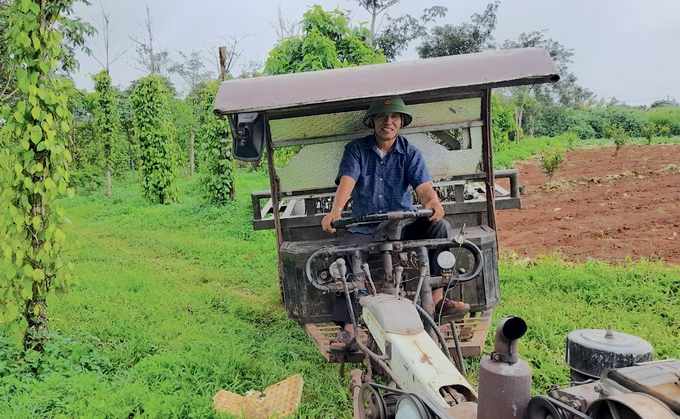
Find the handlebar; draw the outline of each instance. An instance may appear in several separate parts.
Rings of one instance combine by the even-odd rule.
[[[434,214],[434,210],[421,209],[415,210],[394,211],[383,213],[361,215],[354,217],[339,218],[331,222],[331,226],[334,228],[344,227],[356,224],[363,224],[379,222],[390,220],[396,220],[414,218],[429,218]]]

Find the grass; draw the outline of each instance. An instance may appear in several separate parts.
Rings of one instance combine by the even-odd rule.
[[[53,336],[44,355],[23,354],[7,339],[0,340],[0,417],[23,418],[101,417],[188,418],[217,418],[210,400],[220,388],[244,395],[249,390],[257,391],[299,372],[306,381],[297,418],[351,418],[351,396],[336,364],[327,364],[298,324],[288,320],[279,296],[274,237],[272,231],[252,231],[249,192],[267,188],[266,175],[242,169],[237,176],[237,202],[220,208],[202,204],[194,180],[180,182],[181,203],[171,205],[150,205],[142,199],[135,175],[115,182],[111,199],[106,199],[101,191],[80,191],[75,198],[63,203],[70,222],[66,232],[78,244],[71,247],[69,257],[76,265],[79,282],[66,297],[48,299]],[[548,384],[568,381],[563,349],[566,333],[578,328],[605,328],[611,322],[615,330],[638,335],[654,345],[657,357],[680,357],[679,268],[645,260],[609,265],[594,261],[581,265],[568,265],[552,255],[525,262],[505,252],[500,267],[502,304],[494,312],[493,328],[505,315],[518,315],[528,321],[529,331],[520,343],[520,355],[533,366],[535,393],[544,393]],[[475,382],[476,359],[471,361],[471,382]]]

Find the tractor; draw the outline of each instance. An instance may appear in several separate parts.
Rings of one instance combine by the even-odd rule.
[[[478,390],[466,381],[463,358],[482,355],[494,309],[500,302],[496,216],[498,210],[520,208],[520,187],[517,170],[494,170],[491,107],[492,89],[557,82],[560,76],[549,55],[542,49],[526,48],[227,81],[220,85],[213,113],[229,118],[234,158],[257,164],[266,157],[271,189],[252,192],[253,229],[274,229],[276,236],[279,286],[288,317],[298,322],[328,361],[339,363],[343,375],[345,363],[365,363],[365,368],[349,372],[356,419],[428,418],[479,419],[527,418],[662,419],[680,417],[680,364],[677,360],[652,361],[650,345],[638,338],[609,330],[578,330],[567,337],[567,361],[572,369],[572,387],[554,387],[547,396],[531,396],[531,369],[518,355],[517,342],[527,330],[526,321],[517,317],[502,318],[495,332],[493,352],[480,361]],[[331,210],[338,168],[346,142],[371,133],[360,121],[372,100],[397,96],[404,100],[414,120],[400,132],[422,153],[433,180],[433,185],[455,234],[446,239],[404,240],[401,232],[410,222],[433,214],[415,204],[417,209],[351,217],[352,200],[343,210],[343,217],[334,222],[335,235],[321,231],[321,219]],[[344,296],[355,323],[358,350],[334,352],[329,343],[340,327],[331,322],[331,311],[337,296]],[[470,314],[462,319],[444,319],[433,310],[432,288],[444,288],[447,297],[470,304]],[[371,243],[339,246],[344,229],[365,223],[380,223]],[[292,146],[297,153],[285,168],[274,167],[275,150]],[[441,275],[431,276],[429,268],[433,263],[441,267]],[[434,261],[429,259],[433,249],[439,254]]]

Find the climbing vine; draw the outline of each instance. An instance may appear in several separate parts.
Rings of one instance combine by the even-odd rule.
[[[139,143],[140,166],[142,177],[142,185],[145,197],[152,202],[164,204],[170,203],[176,200],[177,190],[173,184],[175,177],[177,164],[172,142],[173,133],[168,106],[168,92],[163,78],[156,75],[149,75],[140,79],[131,96],[134,118],[135,133]]]
[[[96,137],[103,147],[106,179],[106,196],[111,197],[111,172],[122,165],[119,158],[120,152],[116,153],[120,147],[119,142],[121,127],[120,117],[118,112],[116,95],[111,85],[111,79],[106,70],[102,70],[97,74],[93,76],[94,88],[96,93],[95,98],[94,115],[96,120],[95,127],[95,131]]]
[[[67,96],[59,91],[59,81],[51,76],[63,54],[61,46],[62,36],[55,26],[62,20],[62,13],[70,8],[72,0],[48,1],[14,0],[8,7],[6,32],[2,37],[11,52],[10,62],[16,69],[17,94],[11,109],[8,104],[3,104],[0,120],[6,121],[0,128],[0,279],[0,329],[23,342],[25,348],[41,351],[49,338],[46,296],[52,289],[57,295],[65,293],[72,281],[70,265],[62,257],[66,244],[66,235],[63,229],[64,213],[58,202],[59,197],[74,195],[69,186],[68,163],[71,157],[63,142],[64,134],[68,132],[73,117],[67,106]]]
[[[212,112],[219,83],[215,81],[207,84],[200,94],[200,107],[201,113],[200,117],[199,138],[203,159],[200,169],[200,183],[206,197],[211,203],[223,204],[234,199],[234,174],[230,140],[227,120],[218,118]]]

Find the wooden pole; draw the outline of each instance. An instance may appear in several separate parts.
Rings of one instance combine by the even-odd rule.
[[[220,79],[225,81],[226,77],[226,68],[227,54],[227,50],[226,46],[220,46],[219,49],[219,53],[220,75]]]

